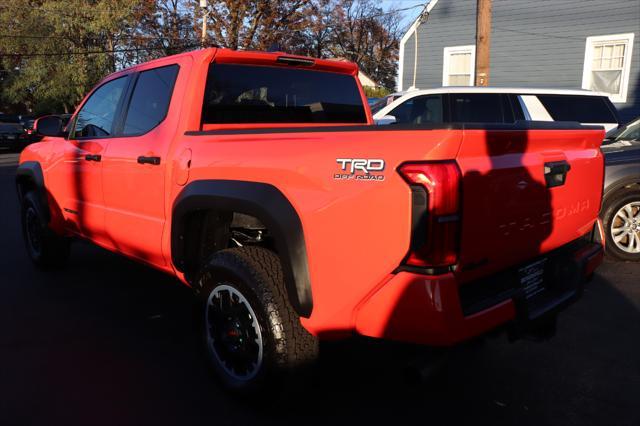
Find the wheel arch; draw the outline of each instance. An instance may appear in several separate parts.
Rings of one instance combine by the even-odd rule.
[[[614,201],[624,190],[636,186],[640,191],[640,174],[635,174],[620,178],[616,180],[612,183],[607,186],[603,195],[602,210],[602,214],[604,211],[610,203]]]
[[[190,220],[205,212],[238,213],[252,216],[264,224],[273,235],[277,252],[281,259],[288,299],[295,311],[302,317],[310,317],[313,305],[308,261],[302,223],[296,211],[287,198],[275,186],[264,183],[228,180],[201,180],[192,182],[181,191],[173,204],[171,234],[171,256],[174,267],[188,276],[194,272],[189,262]]]
[[[33,161],[28,161],[19,165],[16,172],[16,185],[18,196],[21,203],[26,193],[33,190],[36,194],[36,198],[41,208],[37,210],[43,224],[49,223],[51,217],[47,197],[47,193],[45,185],[44,176],[40,163]]]

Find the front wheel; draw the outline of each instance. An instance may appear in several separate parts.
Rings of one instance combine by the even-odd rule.
[[[629,190],[624,193],[608,204],[605,210],[603,219],[607,240],[607,250],[610,255],[620,260],[633,261],[640,261],[640,191],[635,191]]]
[[[70,244],[69,239],[54,233],[41,219],[40,205],[37,201],[35,192],[28,192],[24,197],[22,204],[22,227],[25,246],[30,259],[39,267],[45,268],[65,266],[69,256]]]
[[[280,261],[275,253],[261,247],[243,247],[219,251],[212,256],[203,269],[195,286],[203,304],[203,338],[208,359],[216,375],[227,388],[243,393],[252,393],[282,383],[288,374],[308,366],[314,361],[318,353],[318,340],[303,328],[297,315],[288,302]]]

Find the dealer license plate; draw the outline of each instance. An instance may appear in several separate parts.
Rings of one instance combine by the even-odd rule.
[[[545,266],[548,260],[545,258],[523,267],[519,269],[520,282],[525,295],[525,299],[529,300],[530,299],[541,293],[545,290]]]

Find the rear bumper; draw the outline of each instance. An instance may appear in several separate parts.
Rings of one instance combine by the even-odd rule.
[[[602,262],[604,252],[601,243],[583,242],[570,244],[544,257],[551,259],[549,272],[553,281],[541,295],[531,299],[526,298],[519,281],[513,279],[513,273],[517,268],[478,282],[468,283],[461,287],[453,273],[434,276],[429,276],[406,272],[400,272],[362,304],[356,315],[356,332],[365,336],[437,346],[452,345],[486,333],[500,326],[512,323],[520,327],[546,316],[553,316],[580,297],[585,282]],[[496,291],[487,291],[480,288],[492,288]],[[475,287],[481,290],[466,291]]]

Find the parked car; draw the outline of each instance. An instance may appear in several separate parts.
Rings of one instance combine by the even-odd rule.
[[[26,145],[32,141],[28,129],[33,123],[34,119],[31,115],[8,114],[0,114],[0,148],[5,148],[14,151],[21,151]]]
[[[640,261],[640,117],[626,125],[609,133],[602,146],[602,150],[605,156],[605,186],[601,217],[605,228],[607,253],[616,258],[629,261]]]
[[[386,106],[390,104],[397,99],[409,92],[404,91],[402,92],[395,92],[377,100],[374,104],[370,105],[371,113],[375,115],[379,111]]]
[[[357,77],[356,64],[280,54],[211,48],[153,60],[108,76],[82,101],[66,133],[59,117],[40,118],[35,128],[49,138],[24,149],[16,175],[27,254],[40,267],[64,264],[69,253],[69,237],[80,237],[175,276],[192,289],[201,302],[204,346],[214,370],[228,388],[246,392],[269,384],[316,359],[319,339],[341,339],[356,335],[447,347],[508,325],[514,332],[548,336],[560,311],[579,298],[584,285],[603,258],[603,246],[595,240],[603,181],[602,128],[571,123],[465,124],[422,129],[374,125]]]
[[[37,118],[31,118],[29,119],[24,121],[23,126],[24,131],[27,144],[36,142],[40,140],[40,139],[37,135],[34,130],[34,126],[36,119]]]
[[[617,111],[607,96],[593,92],[581,90],[560,90],[505,88],[468,87],[446,87],[430,90],[417,90],[406,93],[389,104],[372,113],[377,124],[434,124],[456,122],[511,123],[518,120],[537,121],[571,121],[591,125],[603,125],[607,131],[616,128],[619,124]]]
[[[30,115],[18,114],[8,114],[0,113],[0,122],[20,124],[26,128],[28,122],[33,120],[35,117]]]
[[[4,123],[8,123],[21,124],[20,121],[20,115],[16,114],[10,114],[0,113],[0,122]]]
[[[6,149],[12,151],[19,150],[24,145],[26,138],[22,125],[18,122],[0,122],[0,149]]]
[[[22,126],[26,129],[30,122],[32,124],[36,117],[32,115],[19,115],[19,121]]]

